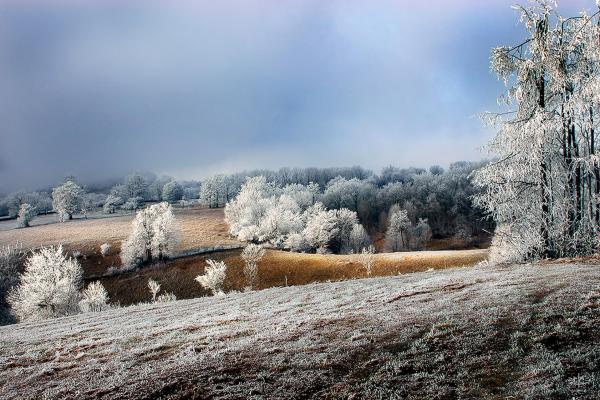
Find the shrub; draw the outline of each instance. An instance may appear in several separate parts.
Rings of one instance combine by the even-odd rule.
[[[108,254],[111,248],[111,246],[109,243],[105,243],[100,246],[100,252],[103,257],[106,257]]]
[[[375,260],[375,248],[371,245],[366,248],[363,248],[361,252],[358,256],[359,261],[365,270],[368,276],[371,275]]]
[[[248,244],[244,249],[241,254],[241,256],[245,263],[244,272],[248,286],[253,287],[256,285],[258,277],[258,261],[265,255],[265,251],[263,247],[259,245],[253,244]]]
[[[86,289],[82,293],[82,298],[79,304],[80,310],[85,313],[88,312],[95,312],[102,311],[109,308],[108,303],[109,298],[107,292],[102,284],[98,281],[94,281],[88,285]]]
[[[156,302],[157,295],[160,290],[161,286],[159,283],[152,279],[149,279],[148,282],[148,287],[151,293],[153,302]]]
[[[74,314],[79,311],[79,305],[80,295],[78,291],[81,286],[82,276],[82,269],[77,260],[65,256],[62,245],[55,247],[46,247],[32,253],[26,260],[24,273],[20,275],[20,284],[9,293],[8,300],[16,317],[21,321],[36,320]]]
[[[174,293],[166,292],[157,297],[155,301],[157,303],[163,303],[176,301],[177,299]]]
[[[222,261],[209,260],[206,261],[208,265],[205,269],[205,274],[197,276],[195,279],[200,285],[206,289],[211,290],[214,295],[220,294],[224,293],[222,292],[223,285],[226,275],[227,265]]]

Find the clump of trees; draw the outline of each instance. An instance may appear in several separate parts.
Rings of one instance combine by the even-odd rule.
[[[0,246],[0,325],[11,321],[12,317],[10,311],[10,307],[7,301],[7,295],[19,282],[19,269],[23,256],[23,251],[21,244]]]
[[[179,241],[179,229],[174,217],[171,205],[165,202],[162,202],[138,211],[135,218],[132,222],[132,231],[130,235],[126,240],[122,242],[121,251],[121,258],[124,266],[133,267],[145,263],[150,263],[154,260],[160,261],[169,257],[172,253]]]
[[[261,176],[247,179],[238,196],[227,204],[225,210],[225,218],[230,228],[230,233],[241,240],[254,243],[266,243],[273,247],[301,251],[315,250],[321,252],[333,251],[338,252],[351,252],[356,245],[367,241],[366,233],[358,227],[358,218],[355,212],[346,209],[329,210],[320,202],[312,202],[316,200],[313,187],[296,184],[279,188],[275,184],[267,182],[265,177]]]
[[[402,210],[397,203],[390,209],[389,216],[388,226],[385,237],[387,249],[391,252],[413,250],[423,250],[430,239],[432,235],[431,230],[426,220],[420,219],[414,226],[408,215],[407,210]]]
[[[492,50],[491,68],[509,88],[500,99],[509,108],[504,114],[486,114],[486,120],[499,130],[489,144],[489,150],[496,159],[476,172],[474,182],[479,191],[475,196],[476,202],[497,224],[491,256],[498,261],[518,261],[543,257],[582,256],[597,250],[600,225],[600,159],[598,155],[598,122],[600,118],[600,32],[598,12],[591,16],[585,13],[568,19],[559,15],[550,1],[539,1],[534,7],[518,7],[523,22],[529,34],[525,41],[515,46],[499,47]]]

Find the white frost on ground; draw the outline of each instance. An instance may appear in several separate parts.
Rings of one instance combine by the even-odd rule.
[[[522,266],[462,268],[389,277],[281,288],[158,304],[149,304],[40,322],[0,327],[0,398],[130,398],[164,397],[231,398],[297,398],[318,397],[341,398],[487,398],[512,396],[536,398],[561,397],[600,398],[600,355],[599,340],[600,267],[591,265]]]

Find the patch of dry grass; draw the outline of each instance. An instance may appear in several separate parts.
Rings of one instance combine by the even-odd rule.
[[[225,290],[243,290],[246,284],[243,272],[244,263],[240,256],[240,250],[233,250],[173,260],[165,264],[148,267],[134,272],[104,278],[100,279],[108,291],[112,301],[117,301],[124,305],[148,300],[147,280],[151,278],[161,283],[163,290],[173,292],[179,299],[200,297],[211,294],[194,281],[195,276],[203,274],[207,259],[213,259],[225,262],[229,267],[225,284]],[[362,266],[354,255],[329,255],[307,254],[268,250],[265,256],[259,263],[259,276],[258,289],[282,286],[303,285],[317,282],[336,281],[367,277]],[[462,266],[471,266],[487,257],[487,250],[464,250],[460,251],[433,251],[377,254],[372,276],[386,276],[414,272]]]

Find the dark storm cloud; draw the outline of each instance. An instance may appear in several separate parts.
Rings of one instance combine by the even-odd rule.
[[[298,1],[282,2],[257,0],[213,2],[92,2],[82,5],[75,2],[8,2],[0,6],[0,107],[1,132],[0,163],[0,192],[49,185],[64,175],[73,174],[87,180],[119,176],[133,170],[151,170],[185,178],[198,178],[214,172],[259,167],[361,164],[375,169],[385,165],[425,165],[481,157],[477,150],[489,136],[475,115],[493,107],[501,86],[488,72],[489,47],[518,40],[523,35],[509,1],[468,1],[446,2],[439,0],[423,5],[394,1]]]

